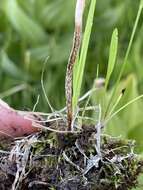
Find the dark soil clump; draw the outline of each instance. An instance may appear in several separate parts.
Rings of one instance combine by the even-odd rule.
[[[134,142],[123,140],[119,138],[114,138],[104,135],[97,136],[96,130],[94,126],[84,126],[80,132],[68,133],[59,133],[48,131],[41,132],[31,136],[15,141],[15,145],[11,147],[11,153],[1,153],[0,174],[0,189],[3,190],[15,189],[28,190],[102,190],[127,190],[137,185],[137,177],[142,171],[143,167],[143,163],[134,152]]]

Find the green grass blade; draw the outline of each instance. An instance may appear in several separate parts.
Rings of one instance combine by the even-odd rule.
[[[92,88],[91,87],[92,92],[88,97],[86,102],[84,106],[84,108],[82,112],[82,118],[83,118],[85,114],[86,108],[87,107],[89,103],[93,93],[95,90],[95,83],[94,81]],[[97,66],[96,79],[94,80],[98,79],[99,73],[99,63]],[[82,120],[81,121],[82,123]]]
[[[109,120],[110,120],[121,111],[131,104],[137,101],[142,98],[143,98],[143,94],[139,96],[138,96],[135,98],[131,100],[121,107],[116,111],[108,118],[105,120],[105,123],[109,122]]]
[[[111,40],[110,48],[109,53],[108,67],[106,77],[105,84],[105,88],[106,90],[109,83],[110,78],[114,68],[116,60],[118,45],[118,31],[116,28],[113,32]]]
[[[143,0],[141,0],[140,3],[138,11],[135,22],[133,28],[130,39],[129,43],[125,56],[124,61],[122,65],[121,69],[116,82],[115,85],[113,92],[109,101],[109,105],[108,103],[106,110],[104,117],[104,118],[106,117],[111,106],[111,101],[112,103],[115,97],[115,95],[117,91],[118,85],[125,69],[129,55],[129,53],[130,53],[133,42],[137,28],[139,21],[143,8]]]
[[[75,64],[73,80],[73,111],[76,108],[80,94],[81,88],[83,77],[83,76],[85,65],[87,54],[88,47],[90,38],[91,32],[93,21],[95,8],[96,2],[96,0],[91,0],[88,16],[85,29],[85,33],[84,33],[82,45],[81,50],[80,56],[76,64]]]
[[[134,25],[133,29],[129,43],[125,56],[125,58],[123,64],[121,68],[121,70],[118,77],[116,86],[117,86],[120,80],[125,69],[125,65],[126,66],[129,55],[133,42],[137,28],[140,17],[142,12],[143,6],[143,1],[141,0],[137,15]]]

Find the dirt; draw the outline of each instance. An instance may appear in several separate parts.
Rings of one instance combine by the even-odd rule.
[[[137,177],[142,171],[143,167],[143,163],[134,152],[135,145],[133,141],[129,141],[111,137],[103,134],[97,135],[97,129],[91,125],[89,126],[83,126],[81,130],[69,133],[62,133],[46,130],[21,139],[15,140],[8,149],[4,148],[4,152],[0,152],[0,190],[8,190],[12,189],[23,190],[102,190],[128,190],[137,185]],[[66,128],[63,123],[59,130],[62,130]],[[54,125],[49,124],[46,126],[53,128]]]

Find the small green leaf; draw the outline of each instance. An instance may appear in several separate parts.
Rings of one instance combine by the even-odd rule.
[[[124,60],[118,75],[117,80],[114,86],[114,89],[112,94],[108,105],[107,106],[106,111],[104,117],[104,119],[107,115],[109,111],[111,106],[111,102],[113,102],[116,97],[115,94],[116,96],[116,92],[121,78],[125,70],[129,56],[133,42],[137,28],[139,22],[140,16],[141,18],[142,9],[143,7],[140,5],[142,4],[140,4],[137,14],[133,28],[129,42],[128,46],[126,51]]]
[[[106,90],[109,83],[110,78],[114,68],[116,60],[118,45],[118,31],[116,28],[113,32],[111,40],[109,55],[108,66],[106,77],[105,84],[105,88]]]
[[[141,100],[138,99],[142,98],[142,95],[139,95],[137,85],[137,80],[135,75],[132,74],[128,76],[127,79],[120,82],[118,88],[117,92],[116,97],[123,88],[126,88],[126,90],[119,103],[115,109],[114,113],[116,113],[117,109],[121,111],[117,113],[115,117],[113,117],[109,116],[110,120],[109,118],[110,122],[106,125],[108,125],[105,130],[107,134],[118,136],[119,134],[127,138],[129,133],[133,128],[141,123],[142,123],[142,107],[143,105]],[[109,91],[108,94],[109,96],[110,94],[109,93],[113,93]],[[121,108],[125,107],[124,108],[124,109]],[[112,106],[113,108],[113,103]]]

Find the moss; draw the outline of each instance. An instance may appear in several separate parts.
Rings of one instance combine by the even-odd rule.
[[[137,186],[137,179],[138,175],[142,172],[143,166],[143,161],[134,153],[134,149],[135,145],[134,141],[123,140],[119,138],[115,138],[109,137],[102,135],[101,141],[100,154],[97,151],[96,144],[97,144],[95,136],[96,132],[93,128],[89,128],[87,127],[79,133],[64,134],[60,134],[52,132],[44,132],[40,133],[36,136],[36,140],[31,145],[28,161],[26,165],[26,172],[29,172],[25,179],[25,176],[19,185],[19,189],[36,189],[56,189],[63,190],[67,189],[92,190],[127,190],[133,187]],[[0,167],[7,176],[12,185],[14,177],[17,170],[16,165],[16,160],[12,160],[11,165],[5,158],[4,166],[8,166],[4,168]],[[12,167],[14,168],[13,176],[11,173]],[[33,137],[29,137],[29,140]]]

